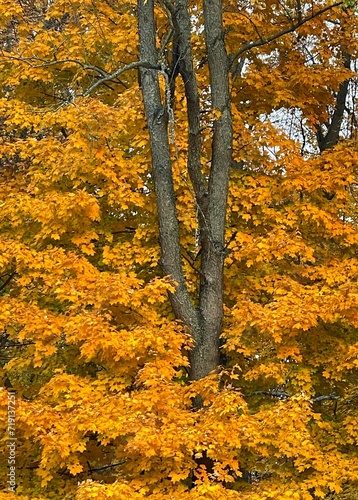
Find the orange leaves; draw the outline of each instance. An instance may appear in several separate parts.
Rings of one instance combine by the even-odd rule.
[[[3,384],[11,383],[18,393],[17,424],[20,476],[17,496],[0,494],[0,498],[42,498],[168,500],[307,500],[340,491],[343,483],[357,480],[357,401],[348,388],[356,383],[358,350],[357,169],[358,154],[353,140],[355,121],[343,119],[340,142],[319,156],[317,133],[326,133],[340,84],[353,73],[342,65],[342,49],[347,46],[355,59],[356,16],[330,9],[293,32],[244,53],[241,69],[234,60],[230,80],[234,138],[225,245],[225,314],[220,351],[223,370],[190,384],[188,352],[195,343],[184,326],[175,321],[168,298],[179,285],[161,274],[156,205],[147,127],[144,117],[137,68],[100,83],[102,78],[137,59],[137,9],[134,1],[61,0],[22,3],[4,0],[0,3],[1,42],[0,73],[1,154],[0,163],[0,372]],[[187,170],[189,150],[188,132],[201,134],[200,166],[205,184],[210,176],[213,124],[221,120],[221,110],[211,108],[209,71],[203,35],[202,5],[190,3],[193,60],[200,93],[199,133],[189,129],[185,97],[188,81],[178,76],[173,101],[177,143],[171,145],[175,194],[184,272],[195,313],[200,317],[201,243],[197,220],[206,216],[197,205]],[[228,55],[236,54],[246,43],[262,40],[292,25],[300,14],[297,4],[272,0],[244,2],[224,1],[224,26]],[[171,72],[175,54],[169,12],[158,4],[155,11],[160,60]],[[7,391],[1,390],[1,420],[6,422]],[[200,395],[205,406],[193,412],[193,399]],[[303,13],[320,6],[302,3]],[[7,470],[6,459],[0,462],[1,475]],[[5,444],[5,426],[1,426],[1,443]]]
[[[50,312],[37,307],[36,305],[32,305],[12,299],[2,299],[0,306],[0,323],[3,329],[9,333],[18,343],[30,346],[30,352],[34,344],[33,361],[34,366],[41,366],[43,358],[52,355],[56,350],[55,345],[60,337],[63,325],[63,320]],[[11,370],[11,365],[16,366],[16,358],[12,364],[11,361],[9,367]]]
[[[145,498],[145,489],[137,491],[124,481],[119,481],[111,485],[102,485],[89,480],[81,484],[76,495],[76,500],[88,500],[92,499],[97,500],[105,500],[109,499],[118,500],[126,500],[130,498],[134,500],[141,500]]]
[[[244,260],[246,257],[246,266],[251,267],[256,261],[256,263],[273,261],[273,259],[282,260],[288,257],[294,258],[299,255],[303,261],[315,262],[314,251],[303,240],[299,232],[293,233],[287,230],[283,227],[277,226],[269,235],[254,237],[240,233],[236,233],[234,242],[230,245],[232,249],[233,255],[237,260]],[[236,241],[240,246],[235,245]]]
[[[99,220],[99,208],[96,199],[82,190],[71,193],[64,194],[55,192],[50,192],[43,196],[39,196],[35,201],[31,195],[26,195],[22,192],[20,197],[13,196],[9,198],[3,207],[3,214],[17,229],[20,234],[25,230],[23,225],[25,221],[32,220],[34,224],[38,223],[41,229],[36,233],[35,242],[38,243],[48,239],[57,240],[65,233],[72,235],[72,241],[80,245],[84,243],[88,243],[92,240],[97,238],[97,234],[91,227],[92,222]],[[68,216],[71,212],[72,217]],[[81,224],[78,223],[80,218]]]

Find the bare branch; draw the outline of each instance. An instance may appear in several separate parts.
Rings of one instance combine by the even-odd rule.
[[[97,66],[88,64],[78,60],[69,58],[50,61],[43,60],[37,57],[24,58],[13,56],[3,56],[8,59],[20,61],[25,63],[34,68],[42,68],[62,64],[67,64],[69,63],[78,65],[85,70],[92,70],[103,76],[87,89],[82,95],[84,97],[89,95],[95,88],[104,83],[113,80],[123,73],[127,71],[141,67],[149,69],[161,70],[161,65],[153,65],[145,61],[136,61],[128,64],[118,69],[111,73],[109,73]],[[34,64],[35,61],[42,63],[40,64]]]
[[[84,97],[88,96],[94,89],[105,82],[112,80],[116,78],[121,74],[132,69],[143,68],[155,70],[161,70],[161,66],[157,64],[152,64],[148,62],[144,61],[137,61],[126,65],[118,69],[112,73],[102,78],[97,81],[86,90],[82,95]]]
[[[253,27],[257,34],[260,40],[263,40],[263,38],[258,28],[254,22],[249,15],[244,14],[243,12],[239,12],[239,16],[240,15],[246,19]]]
[[[86,472],[91,472],[89,473],[110,469],[123,465],[124,461],[120,462],[97,468],[92,468],[88,462],[87,462],[89,466],[89,470],[88,471],[84,471],[80,474],[82,474]]]
[[[43,68],[61,64],[78,64],[82,69],[96,72],[103,77],[99,79],[88,88],[81,96],[84,97],[88,96],[92,91],[100,85],[115,79],[124,72],[141,67],[149,69],[161,70],[161,65],[153,65],[145,61],[136,61],[128,64],[118,69],[111,73],[109,73],[103,69],[97,66],[88,64],[79,60],[68,58],[51,61],[47,61],[37,57],[37,56],[24,58],[15,56],[5,55],[3,56],[11,60],[15,60],[23,62],[34,68]],[[34,64],[34,62],[40,62],[40,64]]]
[[[273,398],[283,399],[287,399],[291,397],[292,395],[286,391],[273,389],[271,390],[263,391],[256,391],[252,393],[249,394],[249,398],[258,395],[262,395],[267,396]]]
[[[2,52],[2,55],[7,59],[23,62],[27,64],[33,68],[43,68],[52,66],[60,64],[75,64],[81,67],[85,70],[91,70],[96,72],[105,77],[109,75],[106,71],[99,67],[94,65],[90,65],[79,60],[69,58],[50,61],[45,60],[40,58],[36,56],[32,57],[24,57],[7,55]],[[33,64],[38,61],[41,64]]]
[[[332,394],[328,394],[330,395],[325,395],[317,396],[311,399],[311,402],[314,403],[320,403],[324,401],[331,400],[339,400],[340,398],[339,396]]]
[[[183,252],[182,254],[181,254],[184,259],[196,273],[200,274],[200,269],[197,269],[194,265],[191,259],[187,257]]]
[[[12,348],[24,347],[29,345],[33,345],[36,343],[33,341],[29,341],[25,342],[19,343],[14,342],[13,344],[8,344],[0,347],[4,347],[5,349]]]
[[[176,8],[167,1],[165,3],[171,11],[172,15],[172,21],[175,32],[175,46],[173,49],[173,74],[172,78],[175,78],[175,72],[178,71],[181,75],[184,83],[187,105],[188,127],[188,172],[199,208],[199,216],[202,216],[205,209],[204,205],[207,189],[204,177],[201,171],[201,145],[200,122],[200,103],[197,82],[193,62],[191,40],[191,33],[190,16],[188,10],[187,0],[176,0]]]
[[[318,128],[316,135],[319,147],[321,153],[327,149],[334,147],[338,141],[345,108],[346,99],[347,97],[350,79],[347,79],[341,83],[336,98],[336,103],[332,118],[329,124],[327,124],[328,129],[327,133],[323,135],[321,127]],[[343,55],[345,68],[350,69],[351,57],[348,53],[344,52]]]
[[[14,277],[17,273],[16,272],[12,272],[5,281],[1,284],[0,288],[0,292],[2,292]]]

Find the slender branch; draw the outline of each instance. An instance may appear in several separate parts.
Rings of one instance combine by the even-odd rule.
[[[7,349],[9,348],[13,348],[22,347],[30,345],[34,345],[36,343],[33,341],[26,341],[28,342],[18,343],[14,342],[13,344],[8,344],[0,347],[3,347]]]
[[[72,64],[76,64],[86,70],[93,70],[101,75],[105,78],[110,74],[98,66],[87,64],[79,60],[69,58],[50,61],[47,61],[36,56],[32,57],[21,57],[6,55],[2,52],[3,57],[11,60],[15,60],[26,63],[33,68],[43,68],[52,66],[60,64],[64,64],[68,63]],[[34,61],[42,63],[40,64],[33,64]]]
[[[5,281],[1,284],[0,288],[0,292],[2,292],[14,277],[14,276],[18,273],[15,272],[11,273]]]
[[[101,467],[96,468],[92,468],[89,462],[87,460],[88,469],[78,473],[78,475],[81,475],[105,470],[117,467],[123,465],[124,461],[120,462]],[[39,468],[39,462],[36,462],[26,467],[27,470],[34,470]],[[61,475],[69,475],[69,473],[67,470],[63,470],[58,473]]]
[[[132,234],[136,232],[136,229],[134,228],[127,228],[124,230],[112,231],[111,235],[122,234]]]
[[[173,52],[174,74],[176,70],[181,74],[184,84],[187,106],[188,128],[188,172],[194,190],[196,201],[199,206],[199,218],[205,211],[205,198],[207,193],[207,189],[205,180],[201,170],[201,145],[200,122],[200,102],[197,81],[193,63],[191,39],[191,24],[187,0],[176,0],[176,8],[173,10],[173,5],[166,1],[165,5],[171,5],[172,21],[174,27],[176,38],[176,46]]]
[[[345,109],[345,105],[348,92],[350,79],[347,79],[341,83],[336,98],[336,104],[330,123],[327,125],[328,129],[326,135],[323,135],[321,127],[318,128],[316,135],[319,147],[321,153],[330,148],[334,147],[338,141]],[[350,54],[343,52],[344,64],[344,68],[350,69],[351,58]]]
[[[280,6],[285,12],[287,17],[290,21],[292,24],[294,21],[294,20],[291,15],[289,11],[284,4],[285,3],[283,3],[279,0],[278,1],[278,2]]]
[[[257,34],[260,40],[263,40],[263,38],[258,28],[254,22],[250,17],[250,16],[243,13],[244,12],[239,12],[239,16],[240,15],[246,19],[253,27]]]
[[[137,61],[126,65],[118,69],[112,73],[100,79],[90,86],[82,95],[84,97],[88,96],[94,89],[103,83],[112,80],[116,78],[121,74],[132,69],[141,68],[156,70],[162,70],[161,66],[157,64],[152,64],[148,62],[144,61]]]
[[[90,467],[90,464],[87,462],[89,466],[89,469],[87,472],[91,472],[90,473],[94,472],[101,471],[117,467],[123,465],[124,461],[120,462],[97,468],[94,468]],[[86,471],[84,471],[81,474],[85,473]]]
[[[197,269],[194,265],[192,261],[183,253],[181,254],[184,259],[196,273],[200,274],[200,269]]]
[[[238,232],[236,229],[235,232],[234,230],[231,236],[227,242],[224,249],[227,251],[228,247],[232,241],[234,241]]]
[[[136,61],[128,64],[110,73],[95,65],[90,65],[78,60],[69,58],[50,61],[43,60],[37,57],[21,58],[23,57],[9,56],[6,55],[5,57],[12,60],[16,60],[24,62],[34,68],[40,68],[49,67],[54,65],[70,63],[78,65],[85,70],[92,70],[103,76],[94,83],[81,95],[84,97],[88,96],[92,91],[100,85],[106,82],[113,80],[123,73],[132,69],[141,68],[139,67],[150,69],[161,70],[161,66],[156,64],[156,66],[145,61]],[[40,61],[42,64],[33,64],[34,61]]]
[[[248,397],[252,397],[257,395],[261,395],[268,396],[272,398],[277,398],[281,400],[291,398],[292,394],[288,393],[287,391],[281,390],[271,389],[273,390],[261,391],[256,391],[249,394]],[[339,396],[332,394],[327,395],[315,396],[310,399],[310,403],[320,403],[324,401],[333,400],[337,401],[341,398]]]
[[[258,395],[262,395],[272,397],[270,398],[287,399],[293,396],[289,393],[285,391],[281,390],[269,390],[265,391],[261,390],[263,391],[256,391],[249,394],[248,397],[252,397]]]
[[[230,58],[230,66],[232,66],[237,58],[238,58],[244,53],[254,48],[262,46],[267,44],[285,35],[294,32],[298,28],[311,20],[336,7],[343,5],[342,1],[333,4],[325,7],[321,9],[316,12],[312,12],[312,14],[297,22],[290,25],[290,27],[284,29],[266,38],[247,43],[240,49],[234,54]]]
[[[339,396],[332,394],[328,394],[330,395],[325,395],[317,396],[311,399],[311,402],[315,403],[319,403],[323,401],[330,400],[339,400],[340,398]]]

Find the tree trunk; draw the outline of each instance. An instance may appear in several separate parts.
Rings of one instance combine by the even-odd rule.
[[[190,378],[194,380],[201,379],[217,368],[219,363],[219,338],[222,330],[223,312],[223,271],[225,252],[224,236],[229,174],[232,157],[232,123],[229,90],[229,64],[226,52],[222,22],[222,2],[218,0],[204,0],[204,13],[205,35],[209,63],[212,107],[221,115],[214,122],[210,176],[207,184],[201,170],[201,149],[199,96],[192,56],[190,18],[186,0],[177,0],[175,4],[165,2],[171,14],[175,33],[177,57],[175,62],[184,81],[188,118],[188,172],[195,195],[201,239],[201,276],[198,294],[198,308],[194,307],[186,285],[180,252],[179,227],[177,219],[168,132],[167,103],[162,104],[157,70],[141,68],[141,84],[150,137],[153,169],[158,211],[162,268],[164,273],[172,277],[177,284],[176,291],[170,297],[175,316],[186,324],[194,338],[194,347],[190,354]],[[140,60],[154,66],[159,63],[155,42],[154,0],[139,0],[138,9],[140,49]]]

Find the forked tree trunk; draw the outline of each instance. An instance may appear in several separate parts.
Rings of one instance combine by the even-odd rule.
[[[215,120],[213,129],[211,167],[208,183],[204,178],[201,169],[201,151],[199,94],[192,59],[190,18],[186,0],[176,0],[175,4],[165,2],[171,14],[175,32],[178,72],[183,76],[188,114],[188,171],[195,196],[201,240],[201,278],[198,293],[198,307],[194,307],[186,285],[181,258],[178,221],[176,209],[168,133],[168,116],[166,104],[161,101],[158,71],[141,67],[141,83],[147,121],[149,129],[160,233],[161,263],[164,274],[171,276],[177,283],[176,291],[170,297],[175,316],[184,322],[192,334],[195,344],[190,356],[190,375],[192,380],[201,379],[217,368],[219,361],[219,337],[222,329],[223,311],[223,273],[225,246],[224,239],[229,173],[232,160],[232,123],[229,90],[229,65],[225,47],[222,20],[222,2],[218,0],[205,0],[204,5],[205,36],[210,74],[211,98],[212,106],[221,115]],[[158,64],[155,36],[154,0],[139,0],[138,9],[140,49],[140,59],[154,66]]]

